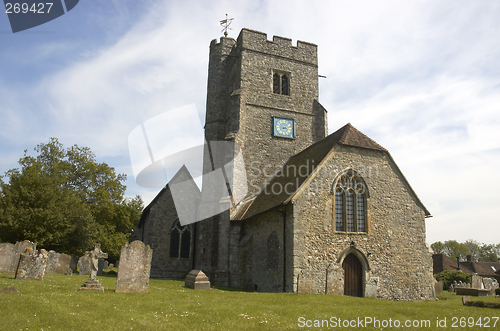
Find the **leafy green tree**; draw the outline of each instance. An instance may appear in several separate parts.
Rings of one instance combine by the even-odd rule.
[[[441,242],[439,241],[432,244],[431,243],[431,248],[435,254],[439,254],[444,252],[444,244]]]
[[[464,283],[471,283],[471,275],[468,274],[464,272],[456,270],[445,270],[447,271],[442,271],[441,273],[434,275],[437,281],[443,281],[444,283],[443,289],[449,289],[451,285],[455,281],[459,282],[461,281]]]
[[[36,157],[31,156],[25,151],[24,157],[19,160],[20,169],[11,169],[5,173],[8,183],[0,180],[0,241],[11,242],[27,239],[37,243],[39,247],[57,250],[61,252],[80,254],[91,248],[94,242],[100,242],[103,250],[113,257],[119,257],[120,246],[127,242],[128,235],[140,216],[143,201],[138,196],[132,199],[124,199],[125,186],[121,183],[126,180],[125,174],[116,174],[114,169],[105,163],[98,163],[94,155],[89,148],[74,145],[66,150],[56,138],[51,138],[48,144],[40,144],[34,149],[37,153]]]
[[[444,242],[444,248],[443,253],[449,257],[454,259],[458,256],[461,260],[465,259],[469,252],[469,251],[466,245],[458,242],[454,240],[449,240]]]
[[[479,261],[488,262],[498,262],[498,257],[500,256],[498,253],[498,245],[486,244],[484,244],[480,246],[479,251]]]
[[[463,243],[466,247],[468,251],[468,254],[466,255],[470,255],[472,256],[474,261],[476,261],[478,260],[480,251],[481,243],[475,240],[469,239]]]

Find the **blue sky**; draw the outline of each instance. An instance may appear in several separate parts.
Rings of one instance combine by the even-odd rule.
[[[229,36],[236,37],[242,27],[265,32],[270,40],[274,34],[318,44],[319,73],[328,77],[320,79],[320,102],[328,110],[329,131],[333,132],[348,122],[388,149],[419,197],[434,217],[426,220],[428,242],[473,239],[487,243],[498,243],[500,205],[496,190],[500,185],[500,60],[500,2],[492,0],[471,2],[433,1],[190,1],[82,0],[73,10],[53,21],[26,31],[12,34],[6,13],[0,13],[0,174],[16,166],[24,151],[55,136],[67,147],[75,144],[90,147],[101,162],[107,162],[119,172],[128,174],[128,196],[140,194],[147,204],[156,194],[158,189],[146,189],[135,184],[130,162],[127,139],[130,132],[143,122],[166,111],[194,103],[203,122],[204,117],[209,43],[222,35],[218,22],[227,14],[235,18]]]

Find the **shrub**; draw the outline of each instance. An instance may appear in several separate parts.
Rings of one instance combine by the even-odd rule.
[[[453,270],[447,270],[433,276],[435,277],[437,281],[443,281],[444,283],[443,289],[449,289],[451,285],[452,285],[454,281],[458,282],[462,281],[464,283],[471,283],[471,275],[468,274],[461,271]]]

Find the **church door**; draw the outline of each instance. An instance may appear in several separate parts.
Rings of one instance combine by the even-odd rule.
[[[344,271],[344,295],[360,297],[362,296],[362,267],[361,263],[357,257],[353,253],[349,253],[345,258],[342,264]]]

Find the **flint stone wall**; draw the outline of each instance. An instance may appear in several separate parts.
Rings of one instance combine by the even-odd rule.
[[[350,249],[351,241],[357,245],[351,251],[357,253],[364,270],[363,279],[364,287],[363,294],[385,299],[410,301],[431,299],[435,297],[431,254],[427,249],[425,237],[425,214],[397,167],[385,152],[369,150],[347,146],[337,146],[323,167],[294,203],[293,250],[294,280],[303,272],[299,292],[324,293],[325,283],[325,271],[331,263],[340,263]],[[335,228],[335,217],[331,188],[338,174],[351,167],[358,172],[365,181],[369,190],[367,232],[363,233],[337,232]]]
[[[40,250],[39,254],[37,250],[30,249],[32,248],[27,248],[25,252],[20,255],[19,265],[16,272],[15,279],[28,279],[43,280],[48,259],[48,254],[44,249]]]
[[[120,257],[120,266],[118,271],[116,287],[116,292],[130,292],[147,293],[148,291],[150,273],[153,250],[140,241],[135,241],[122,247]]]
[[[16,244],[6,243],[0,244],[0,272],[4,272],[13,275],[15,275],[19,262],[21,252],[22,253],[29,247],[34,250],[36,248],[36,244],[27,240],[20,242],[16,242]]]

